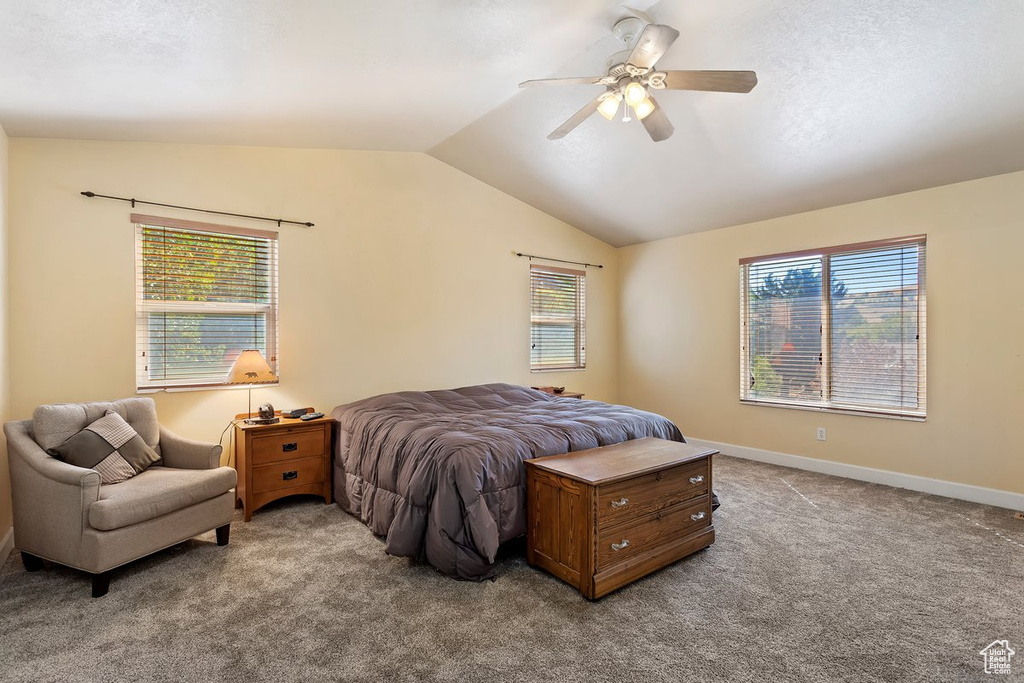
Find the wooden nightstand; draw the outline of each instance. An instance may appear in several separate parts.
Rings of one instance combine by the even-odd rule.
[[[249,425],[239,421],[235,426],[235,468],[238,474],[236,493],[236,507],[243,506],[245,522],[250,521],[253,512],[273,500],[296,494],[311,494],[322,496],[327,504],[332,503],[331,474],[332,441],[334,420],[328,417],[308,421],[283,417],[279,423],[268,425]]]
[[[565,391],[555,393],[551,387],[530,387],[539,390],[556,397],[582,399],[585,394],[583,393],[565,390]]]

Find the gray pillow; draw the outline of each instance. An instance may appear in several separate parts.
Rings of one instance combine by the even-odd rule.
[[[104,415],[58,446],[47,450],[50,455],[75,466],[97,470],[100,475],[102,484],[113,484],[129,479],[159,461],[160,457],[124,419],[114,411],[108,410]]]

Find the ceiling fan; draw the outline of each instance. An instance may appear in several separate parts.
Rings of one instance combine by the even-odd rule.
[[[627,17],[616,23],[612,32],[629,46],[642,26],[641,32],[628,56],[619,63],[618,58],[626,52],[619,53],[610,58],[607,75],[592,77],[536,79],[520,83],[520,87],[548,85],[588,84],[605,86],[605,90],[547,136],[549,140],[561,139],[597,111],[609,121],[615,118],[623,100],[623,121],[631,121],[630,112],[642,123],[652,139],[656,142],[669,138],[675,129],[650,92],[654,90],[688,90],[749,93],[758,82],[754,71],[702,71],[656,70],[655,65],[680,34],[671,26],[648,23],[637,17]]]

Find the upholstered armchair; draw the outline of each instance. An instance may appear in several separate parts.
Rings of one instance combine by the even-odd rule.
[[[234,506],[235,469],[220,466],[221,446],[180,438],[159,425],[153,399],[135,398],[120,401],[42,406],[36,409],[32,419],[4,424],[8,444],[14,519],[14,542],[28,571],[38,571],[46,560],[92,573],[92,597],[107,594],[112,569],[215,528],[218,545],[227,545]],[[107,473],[70,464],[49,454],[47,449],[57,449],[110,412],[118,414],[152,450],[145,451],[161,460],[122,482],[105,484]]]

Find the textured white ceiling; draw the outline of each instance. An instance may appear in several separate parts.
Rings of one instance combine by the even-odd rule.
[[[709,2],[665,0],[649,9],[655,20],[679,28],[681,36],[657,65],[663,69],[755,69],[760,82],[751,93],[662,92],[656,96],[676,128],[672,139],[653,144],[639,123],[609,122],[594,116],[562,140],[551,142],[544,137],[596,93],[593,85],[526,89],[433,149],[431,154],[610,243],[620,245],[738,224],[1024,168],[1024,2],[1017,0],[749,0]],[[558,70],[557,76],[600,73],[604,58],[596,48]]]
[[[0,122],[11,136],[20,136],[425,151],[515,94],[522,74],[548,70],[551,58],[560,62],[603,35],[622,10],[618,2],[490,0],[257,0],[226,2],[201,0],[0,0]]]
[[[601,75],[606,56],[620,48],[608,30],[625,11],[618,2],[575,0],[374,0],[366,2],[257,0],[219,4],[201,0],[0,1],[0,122],[11,136],[25,136],[424,151],[613,244],[622,245],[776,216],[1024,168],[1024,2],[1017,0],[679,0],[629,2],[682,32],[658,66],[675,69],[752,69],[760,82],[751,94],[664,92],[657,97],[677,130],[671,140],[653,144],[641,126],[593,117],[562,140],[551,142],[545,136],[599,91],[588,85],[518,91],[517,82],[549,75]]]

